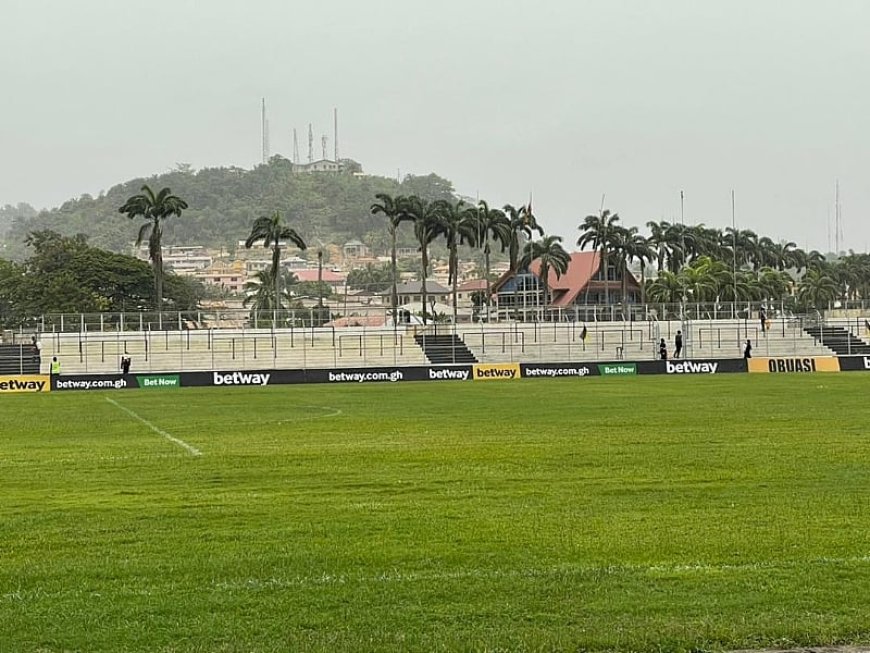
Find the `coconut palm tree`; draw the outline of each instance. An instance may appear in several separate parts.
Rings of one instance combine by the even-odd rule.
[[[546,309],[549,305],[549,271],[553,271],[557,279],[567,272],[570,261],[570,256],[561,245],[562,238],[558,236],[544,236],[541,240],[528,242],[525,246],[519,263],[520,269],[527,269],[533,261],[538,260],[540,265],[539,276],[539,281],[542,287],[543,300],[542,304]]]
[[[507,203],[503,208],[509,221],[509,241],[508,246],[510,271],[516,273],[519,268],[520,245],[522,241],[530,241],[533,237],[533,232],[537,231],[540,236],[544,236],[544,230],[539,226],[529,204],[518,209]]]
[[[443,232],[447,242],[448,254],[448,280],[452,287],[453,319],[455,325],[457,321],[457,290],[459,269],[458,250],[459,244],[474,244],[479,236],[477,231],[478,225],[476,209],[466,206],[463,201],[453,203],[445,201],[438,201],[438,206],[443,224]]]
[[[402,210],[406,199],[402,196],[393,197],[385,193],[380,193],[375,195],[378,202],[372,204],[370,210],[373,215],[382,214],[387,218],[387,222],[391,245],[391,268],[392,274],[391,305],[393,313],[393,325],[397,324],[398,296],[397,291],[398,277],[397,254],[397,231],[400,224],[411,219]]]
[[[669,255],[669,251],[667,247],[667,239],[666,234],[670,226],[669,222],[662,220],[661,222],[649,221],[645,224],[650,231],[650,235],[648,239],[651,246],[655,249],[658,262],[656,270],[660,273],[664,269]]]
[[[441,202],[431,202],[412,195],[406,198],[402,205],[402,212],[405,218],[413,221],[414,231],[421,254],[422,273],[421,278],[422,318],[425,326],[427,320],[427,279],[429,263],[429,246],[437,238],[445,233],[445,224],[443,216],[443,208]]]
[[[146,222],[140,228],[136,241],[136,247],[140,245],[147,235],[149,256],[152,263],[155,286],[155,306],[158,311],[162,311],[163,303],[163,291],[162,224],[164,220],[173,215],[180,217],[183,211],[188,208],[188,204],[181,198],[172,194],[170,188],[164,188],[155,195],[152,189],[146,184],[141,187],[141,192],[128,198],[118,211],[132,219],[139,217],[145,218]]]
[[[604,280],[605,304],[609,306],[609,264],[610,258],[609,251],[614,247],[617,225],[620,219],[617,213],[611,214],[608,209],[604,209],[597,215],[587,215],[578,228],[583,232],[576,244],[583,250],[588,245],[600,252],[599,277]]]
[[[270,270],[272,281],[271,287],[275,298],[273,303],[276,308],[280,307],[280,268],[281,246],[283,242],[290,242],[301,250],[305,250],[307,246],[301,236],[292,228],[283,223],[279,212],[275,211],[271,217],[261,217],[256,219],[253,224],[249,235],[245,242],[245,247],[249,249],[258,241],[262,240],[264,248],[272,248],[272,262]]]
[[[654,280],[650,281],[647,285],[647,296],[650,301],[658,303],[677,303],[681,301],[685,290],[682,277],[668,270],[662,270]]]
[[[490,258],[491,252],[491,242],[494,241],[500,245],[502,253],[511,243],[512,228],[511,222],[502,210],[490,208],[485,200],[480,200],[476,209],[477,246],[483,246],[486,284],[486,304],[488,308],[491,303]]]
[[[806,306],[821,310],[832,303],[837,297],[840,291],[840,287],[836,280],[818,268],[812,267],[807,272],[799,284],[797,294],[799,301]]]
[[[646,304],[645,290],[646,286],[645,281],[646,280],[645,273],[646,266],[654,261],[658,258],[656,251],[649,239],[638,233],[637,229],[633,227],[629,231],[629,236],[622,244],[626,265],[630,265],[633,261],[637,260],[640,266],[641,274],[641,303]],[[623,294],[625,294],[625,286],[623,286]]]

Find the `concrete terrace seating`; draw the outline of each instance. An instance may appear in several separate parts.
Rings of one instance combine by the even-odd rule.
[[[833,352],[804,331],[799,321],[775,319],[769,330],[762,332],[758,320],[701,320],[683,323],[675,321],[573,323],[563,322],[515,323],[511,322],[459,325],[440,325],[401,327],[363,327],[271,330],[267,329],[211,329],[172,331],[140,331],[43,334],[43,363],[58,355],[64,373],[117,373],[122,355],[132,357],[131,372],[145,372],[284,368],[289,369],[429,365],[427,358],[414,335],[457,335],[479,362],[580,362],[626,360],[650,360],[658,357],[658,338],[664,338],[672,357],[677,329],[684,332],[684,358],[741,358],[746,338],[753,340],[753,356],[830,356]]]
[[[264,369],[283,368],[288,369],[422,365],[427,363],[423,353],[413,340],[413,334],[389,331],[315,329],[263,330],[219,330],[73,333],[61,334],[44,334],[43,359],[59,356],[64,374],[113,373],[119,370],[121,356],[129,356],[132,360],[131,371],[135,373],[186,370]]]

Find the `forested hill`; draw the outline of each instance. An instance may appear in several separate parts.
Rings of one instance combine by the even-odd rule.
[[[428,199],[453,198],[452,183],[436,175],[408,176],[400,184],[394,179],[345,173],[292,173],[289,160],[274,156],[269,163],[249,170],[234,167],[193,170],[183,165],[170,172],[147,179],[135,179],[118,185],[96,198],[87,195],[67,202],[58,208],[36,214],[25,205],[6,207],[6,214],[16,213],[2,238],[6,245],[0,254],[4,258],[21,258],[24,254],[24,240],[30,232],[49,228],[63,235],[85,234],[92,245],[118,252],[129,251],[142,221],[133,221],[118,213],[118,208],[146,182],[155,190],[165,187],[188,202],[190,208],[180,217],[166,220],[163,244],[195,244],[232,249],[239,240],[245,239],[255,218],[280,210],[290,225],[297,229],[307,241],[341,244],[352,239],[358,239],[380,251],[387,247],[384,216],[372,216],[369,210],[376,193],[415,194]]]

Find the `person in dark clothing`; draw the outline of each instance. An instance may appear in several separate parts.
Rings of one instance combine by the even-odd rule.
[[[665,361],[667,358],[667,346],[664,338],[661,338],[659,347],[660,359]]]
[[[683,346],[683,337],[681,331],[682,330],[678,330],[675,337],[675,348],[674,357],[675,359],[680,358]]]
[[[762,332],[765,332],[766,328],[767,319],[765,309],[761,308],[759,312],[760,323]]]
[[[122,357],[121,362],[121,368],[122,374],[129,374],[130,370],[131,362],[131,357]]]
[[[747,339],[744,351],[744,359],[748,359],[752,357],[751,353],[752,349],[751,340]]]

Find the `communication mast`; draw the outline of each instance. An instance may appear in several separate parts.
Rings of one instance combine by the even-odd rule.
[[[308,144],[309,142],[308,153],[308,162],[312,163],[314,159],[314,152],[313,147],[314,147],[313,143],[314,141],[312,124],[309,122]]]
[[[326,135],[322,135],[321,139],[322,149],[322,158],[323,160],[327,160],[327,145],[328,139]]]
[[[334,108],[334,159],[337,164],[339,161],[339,151],[338,128],[338,115],[337,108]]]
[[[261,122],[262,144],[262,163],[267,164],[270,157],[269,134],[269,124],[266,115],[266,111],[265,98],[262,98],[261,107]]]
[[[293,163],[298,164],[300,163],[299,148],[298,143],[297,132],[296,128],[293,128]]]

